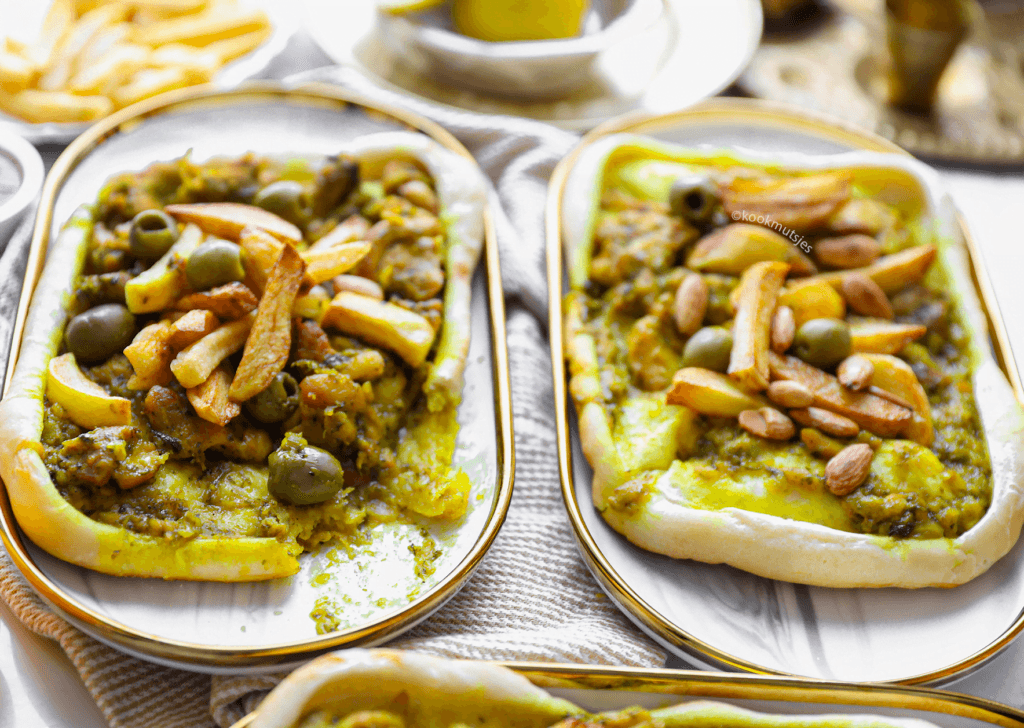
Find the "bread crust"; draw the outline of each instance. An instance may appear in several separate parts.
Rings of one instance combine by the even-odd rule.
[[[615,488],[633,477],[625,470],[612,436],[612,420],[599,402],[577,400],[578,426],[582,449],[594,470],[592,500],[607,522],[636,546],[661,554],[710,563],[724,563],[764,577],[817,586],[840,587],[953,587],[980,575],[1014,546],[1024,522],[1024,412],[987,346],[987,325],[969,277],[969,263],[962,244],[950,244],[940,249],[940,263],[952,282],[970,330],[974,360],[973,387],[991,458],[994,497],[987,512],[975,526],[956,539],[905,540],[845,532],[819,525],[730,507],[715,511],[692,508],[674,497],[667,478],[658,478],[646,497],[625,511],[609,508],[608,499]],[[584,151],[569,177],[563,201],[563,237],[574,288],[585,283],[603,172],[622,153],[698,164],[726,159],[743,164],[766,164],[791,169],[848,169],[876,180],[885,172],[891,189],[883,190],[934,219],[940,238],[959,241],[952,204],[941,191],[936,174],[923,165],[903,156],[856,152],[823,159],[799,155],[740,155],[718,152],[700,153],[624,133],[601,140]],[[565,310],[566,354],[572,373],[570,391],[586,391],[586,378],[596,376],[596,364],[580,353],[593,346],[570,294]]]
[[[299,572],[298,545],[269,538],[240,537],[222,538],[198,537],[178,544],[92,520],[69,504],[56,489],[42,460],[41,441],[47,364],[59,349],[66,319],[64,302],[83,263],[92,223],[90,208],[84,206],[76,210],[48,251],[47,263],[34,292],[10,390],[0,404],[0,472],[18,525],[36,545],[57,558],[110,575],[227,582],[267,580]],[[469,281],[483,245],[483,213],[487,188],[477,167],[421,134],[389,132],[364,136],[344,149],[371,168],[389,159],[406,157],[422,163],[435,179],[443,212],[448,215],[449,243],[447,254],[450,273],[444,304],[445,334],[430,372],[433,390],[443,392],[447,401],[458,402],[469,341],[468,319],[471,305]],[[448,336],[450,327],[460,330]]]

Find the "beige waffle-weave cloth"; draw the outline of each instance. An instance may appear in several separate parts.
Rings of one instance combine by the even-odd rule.
[[[453,657],[651,666],[662,666],[666,655],[624,617],[601,592],[577,552],[560,494],[549,352],[544,326],[547,296],[543,259],[543,218],[547,181],[556,163],[578,141],[575,136],[540,123],[514,118],[469,114],[415,102],[380,89],[355,71],[331,67],[302,76],[306,79],[332,82],[377,100],[408,107],[443,124],[469,148],[492,181],[506,297],[516,454],[515,494],[503,529],[470,583],[438,613],[390,645]],[[91,639],[53,613],[30,589],[5,553],[0,550],[0,595],[20,620],[37,633],[57,640],[74,664],[112,728],[226,728],[258,704],[281,676],[215,677],[157,666],[128,656]],[[0,361],[5,361],[28,249],[30,225],[26,222],[15,234],[0,260]]]

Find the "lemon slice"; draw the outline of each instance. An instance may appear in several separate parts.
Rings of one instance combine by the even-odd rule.
[[[378,9],[391,14],[398,15],[433,8],[444,4],[448,0],[377,0],[377,5]]]
[[[567,38],[577,35],[580,31],[582,20],[588,5],[588,0],[454,0],[452,13],[455,26],[459,33],[487,41],[498,42]]]

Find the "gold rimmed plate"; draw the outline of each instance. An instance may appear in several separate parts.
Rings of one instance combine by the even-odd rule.
[[[550,296],[550,320],[561,476],[564,500],[585,561],[612,599],[643,629],[683,659],[702,666],[850,681],[919,683],[947,681],[967,673],[1008,645],[1024,626],[1024,563],[1021,543],[981,577],[955,589],[827,589],[773,581],[728,567],[669,558],[637,549],[609,527],[594,508],[590,493],[592,472],[581,452],[573,413],[567,401],[561,327],[563,318],[560,296]],[[861,150],[905,155],[888,141],[819,116],[753,100],[721,98],[678,113],[656,117],[636,116],[608,123],[589,134],[553,174],[547,213],[549,287],[554,291],[564,291],[561,246],[562,198],[568,176],[585,148],[608,135],[621,132],[641,134],[688,147],[754,153],[760,158],[797,153],[817,157]],[[994,355],[1020,400],[1020,377],[985,272],[974,264],[973,244],[961,218],[954,224],[964,243],[972,280],[987,319]]]
[[[885,686],[677,670],[624,668],[511,662],[503,664],[554,695],[592,712],[614,710],[635,706],[652,709],[697,699],[709,699],[776,716],[805,716],[809,714],[872,715],[927,721],[940,728],[982,728],[986,726],[1000,726],[1004,728],[1024,728],[1024,712],[995,702],[967,695],[919,687]],[[259,713],[259,708],[235,724],[232,728],[248,728]]]
[[[182,582],[112,577],[83,569],[51,557],[33,545],[18,529],[5,494],[0,500],[0,534],[12,558],[36,591],[69,621],[96,638],[145,659],[196,670],[233,672],[277,668],[339,646],[378,644],[425,619],[465,584],[498,532],[511,498],[513,463],[511,413],[500,272],[490,213],[485,211],[485,251],[472,284],[471,337],[454,464],[466,472],[473,484],[467,516],[453,525],[423,524],[441,552],[431,574],[417,573],[415,552],[425,537],[419,526],[387,526],[351,555],[329,546],[302,557],[302,570],[293,577],[266,582],[233,584]],[[226,92],[209,88],[178,92],[145,102],[100,122],[66,149],[46,179],[17,317],[5,389],[16,361],[28,305],[45,259],[48,243],[77,206],[94,201],[104,181],[117,172],[140,169],[151,162],[178,158],[190,150],[194,159],[255,153],[273,157],[314,159],[337,152],[346,142],[373,132],[402,130],[426,134],[454,153],[472,158],[454,138],[433,123],[402,111],[371,104],[331,88],[310,85],[294,88],[260,84]],[[315,620],[313,612],[329,614],[338,624],[329,633]]]

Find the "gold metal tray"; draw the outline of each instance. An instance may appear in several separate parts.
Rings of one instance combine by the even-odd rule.
[[[823,589],[768,580],[724,566],[672,559],[637,549],[607,525],[593,506],[590,494],[591,471],[580,450],[573,409],[567,399],[563,348],[561,296],[552,294],[548,304],[562,493],[581,553],[600,585],[635,623],[672,652],[699,666],[849,681],[919,683],[946,681],[972,670],[1005,647],[1024,627],[1024,547],[1020,543],[987,573],[965,585],[949,590]],[[689,146],[711,148],[739,148],[767,153],[800,152],[819,155],[861,150],[907,154],[888,141],[826,117],[767,102],[744,99],[715,99],[681,112],[660,116],[631,116],[595,128],[554,171],[547,204],[548,277],[549,291],[565,291],[561,242],[561,200],[568,175],[583,149],[608,135],[621,132],[638,133]],[[1024,392],[1008,339],[986,272],[976,264],[975,246],[961,218],[957,218],[973,269],[972,277],[988,320],[994,353],[1019,400]],[[956,632],[933,632],[942,615],[969,615],[972,624],[957,623]],[[940,641],[931,649],[923,638]]]
[[[395,558],[384,558],[390,547],[374,541],[375,555],[365,551],[349,562],[326,549],[303,557],[303,571],[288,579],[238,584],[182,582],[111,577],[56,560],[36,547],[17,528],[5,489],[0,496],[0,539],[31,586],[64,617],[93,637],[144,659],[195,670],[232,672],[271,669],[343,646],[378,644],[415,625],[443,605],[469,579],[498,532],[509,506],[513,482],[513,434],[499,258],[490,211],[486,211],[484,261],[473,280],[472,341],[467,367],[456,460],[473,481],[470,511],[459,525],[434,535],[442,550],[433,578],[415,582],[406,534],[393,533]],[[320,156],[336,151],[347,140],[376,131],[419,131],[462,157],[472,159],[467,150],[443,128],[409,112],[369,102],[335,88],[313,84],[293,89],[273,84],[255,84],[230,92],[209,87],[175,92],[139,104],[98,123],[69,146],[54,165],[45,183],[14,328],[13,346],[3,388],[9,387],[30,303],[52,237],[77,205],[92,202],[105,179],[115,172],[139,169],[158,159],[175,159],[191,149],[195,158],[241,154],[249,150],[276,156]],[[310,613],[321,598],[336,603],[342,621],[337,631],[319,635]]]
[[[984,726],[1001,726],[1005,728],[1024,728],[1024,712],[986,699],[927,688],[871,685],[691,671],[509,662],[502,664],[526,677],[533,683],[588,710],[613,710],[635,705],[658,707],[696,698],[716,700],[767,713],[785,714],[866,713],[927,720],[941,727],[956,728],[980,728]],[[235,724],[232,728],[247,728],[255,718],[258,709]]]

